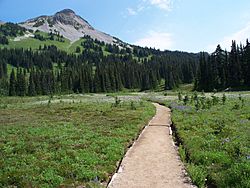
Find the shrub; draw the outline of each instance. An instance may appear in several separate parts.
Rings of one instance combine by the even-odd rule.
[[[223,93],[222,100],[223,105],[225,105],[226,99],[226,95],[224,94]]]
[[[121,107],[121,101],[116,95],[115,99],[115,103],[110,106],[112,107]]]
[[[240,93],[239,95],[239,99],[241,102],[241,106],[243,109],[245,101],[242,97]]]
[[[132,110],[136,110],[136,107],[133,101],[131,101],[130,104],[130,109]]]
[[[181,101],[182,101],[182,96],[181,92],[178,92],[178,100]]]
[[[199,100],[196,100],[195,105],[196,110],[197,112],[200,108],[200,105]]]
[[[185,95],[184,100],[183,98],[184,105],[187,105],[189,101],[189,99],[188,95]]]
[[[213,105],[217,105],[219,102],[219,98],[213,95],[212,98],[212,103]]]
[[[232,109],[235,110],[239,110],[240,108],[240,106],[237,102],[233,107]]]

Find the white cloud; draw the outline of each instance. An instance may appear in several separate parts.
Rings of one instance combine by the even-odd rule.
[[[163,50],[171,49],[173,47],[174,43],[172,36],[174,36],[170,33],[162,32],[151,31],[147,33],[149,34],[143,38],[137,40],[134,44],[139,46],[146,47],[150,47]]]
[[[133,16],[133,15],[137,15],[137,13],[134,9],[130,8],[127,8],[128,15]]]
[[[172,10],[173,6],[173,4],[174,0],[141,0],[137,7],[132,8],[130,7],[126,9],[126,13],[125,18],[127,14],[129,16],[133,16],[137,15],[144,10],[150,8],[152,6],[153,6],[168,12]]]
[[[144,10],[145,7],[141,4],[139,5],[135,8],[127,8],[127,14],[130,16],[134,16],[138,14],[139,13]]]
[[[216,44],[209,45],[207,48],[208,51],[211,52],[215,51],[217,45],[220,44],[221,48],[223,49],[227,49],[229,51],[231,50],[232,40],[236,40],[237,44],[241,43],[244,44],[245,44],[247,38],[250,39],[250,21],[246,26],[237,32],[234,33],[225,37],[220,41]]]
[[[144,0],[142,1],[147,2],[154,6],[158,7],[159,8],[167,11],[171,11],[173,6],[173,0]]]

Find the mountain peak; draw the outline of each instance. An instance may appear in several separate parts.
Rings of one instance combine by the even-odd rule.
[[[48,33],[53,32],[59,33],[72,42],[74,42],[78,40],[82,37],[87,35],[94,39],[105,42],[106,43],[112,44],[117,42],[117,40],[113,37],[107,34],[97,30],[90,25],[87,21],[80,16],[77,15],[73,10],[69,9],[64,9],[50,16],[41,16],[31,19],[27,20],[26,22],[20,23],[21,26],[27,28],[25,29],[38,30]]]
[[[52,15],[53,22],[61,23],[67,25],[72,25],[74,28],[77,24],[80,25],[87,25],[88,23],[83,19],[77,19],[80,18],[80,17],[76,15],[74,11],[70,9],[65,9],[61,11],[56,13],[53,17]],[[82,23],[79,23],[80,22]]]
[[[69,9],[64,9],[60,11],[55,14],[62,14],[71,15],[75,15],[75,12],[73,10]]]

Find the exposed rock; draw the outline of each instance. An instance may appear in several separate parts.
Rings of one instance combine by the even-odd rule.
[[[27,32],[29,33],[27,33],[22,36],[18,36],[12,40],[16,42],[19,41],[32,37],[34,37],[34,34]]]

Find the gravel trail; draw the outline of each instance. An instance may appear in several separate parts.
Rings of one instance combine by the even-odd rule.
[[[108,186],[108,188],[188,188],[195,187],[190,183],[190,179],[186,175],[183,164],[180,160],[175,146],[174,145],[169,127],[171,123],[170,110],[167,108],[158,104],[154,104],[156,107],[156,114],[154,118],[149,122],[149,124],[143,131],[138,139],[128,151],[125,156],[117,173],[113,177],[111,181]]]

